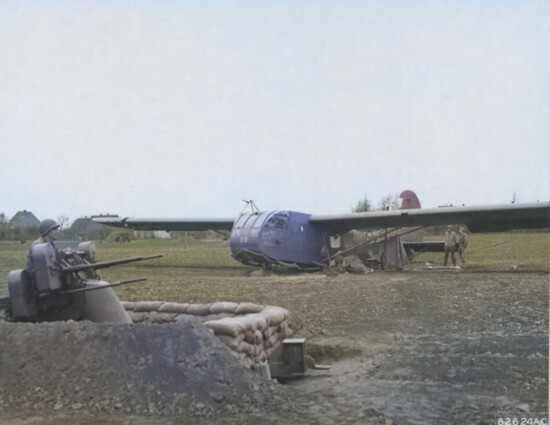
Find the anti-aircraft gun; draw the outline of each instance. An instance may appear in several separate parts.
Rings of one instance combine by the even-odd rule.
[[[34,322],[64,320],[123,321],[126,316],[116,296],[110,288],[120,285],[143,281],[147,278],[131,279],[113,283],[102,281],[97,271],[108,267],[162,257],[162,255],[136,257],[104,262],[95,262],[95,242],[88,241],[82,243],[56,242],[56,246],[50,243],[42,243],[33,245],[29,253],[29,267],[9,272],[7,277],[8,285],[8,297],[0,298],[0,309],[5,309],[7,321],[21,321]],[[110,292],[104,298],[88,295],[90,291]]]

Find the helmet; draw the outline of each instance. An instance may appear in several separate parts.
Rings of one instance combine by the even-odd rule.
[[[55,220],[51,219],[45,219],[40,222],[39,227],[39,231],[41,236],[45,236],[46,235],[50,232],[55,229],[58,229],[60,226]]]

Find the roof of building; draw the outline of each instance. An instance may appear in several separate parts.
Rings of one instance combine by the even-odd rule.
[[[20,228],[37,227],[40,222],[36,216],[32,212],[25,210],[21,211],[18,211],[9,221],[10,226],[13,228]]]

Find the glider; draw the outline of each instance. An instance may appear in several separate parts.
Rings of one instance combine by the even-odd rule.
[[[169,218],[93,217],[93,221],[106,225],[148,231],[160,230],[171,231],[186,231],[203,230],[230,231],[230,246],[232,257],[243,264],[270,268],[275,265],[303,270],[324,268],[330,262],[336,251],[331,245],[331,238],[338,237],[354,230],[369,230],[378,229],[378,234],[369,240],[373,243],[380,243],[382,239],[387,242],[390,229],[395,233],[396,229],[417,228],[434,225],[465,224],[471,232],[500,232],[515,229],[550,228],[550,203],[531,203],[498,205],[446,207],[421,209],[415,194],[409,190],[400,194],[403,209],[331,215],[314,215],[287,210],[271,211],[259,211],[255,209],[241,213],[237,218]],[[406,242],[395,244],[397,251],[407,249]],[[384,252],[384,258],[388,258],[390,252]],[[429,249],[430,244],[426,243],[425,247]]]

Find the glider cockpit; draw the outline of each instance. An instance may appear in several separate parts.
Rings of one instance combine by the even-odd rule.
[[[255,211],[244,213],[235,221],[230,238],[230,249],[234,258],[244,264],[269,267],[273,265],[279,265],[301,269],[322,267],[326,259],[326,255],[322,252],[323,244],[323,238],[312,226],[309,220],[312,215],[290,211],[278,211],[264,212]]]

